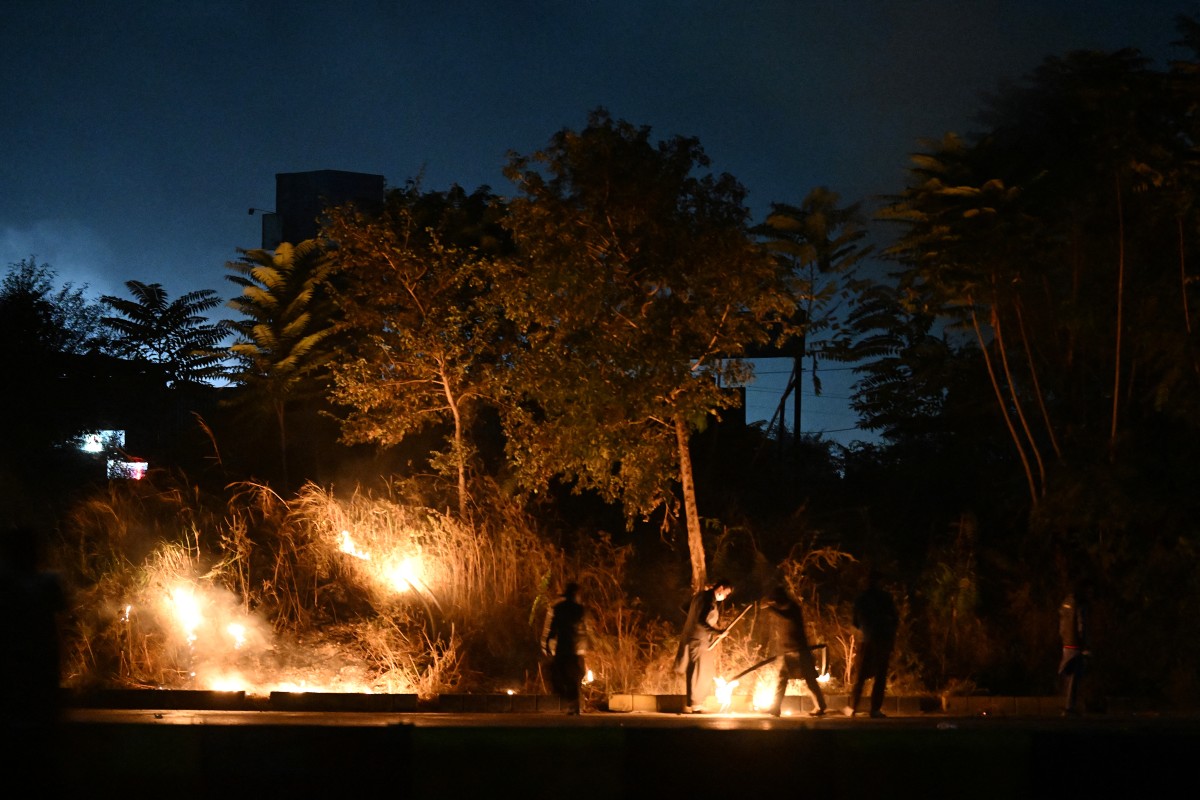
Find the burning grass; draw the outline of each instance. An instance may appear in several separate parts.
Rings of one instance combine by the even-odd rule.
[[[74,602],[65,647],[66,683],[81,688],[174,688],[240,690],[255,694],[276,691],[390,692],[430,696],[448,691],[545,690],[537,642],[542,620],[567,574],[582,584],[595,611],[591,694],[628,690],[668,675],[672,631],[628,600],[621,585],[629,552],[600,535],[568,554],[511,508],[487,523],[466,524],[433,510],[357,491],[343,497],[310,484],[289,500],[258,484],[234,485],[223,509],[206,508],[194,494],[145,482],[113,483],[105,494],[86,500],[67,518],[56,559]]]
[[[396,491],[336,493],[310,484],[288,499],[259,484],[234,484],[220,502],[174,483],[169,476],[154,476],[142,482],[113,482],[106,491],[79,504],[65,520],[55,562],[74,602],[63,644],[66,685],[78,688],[177,688],[244,691],[252,695],[278,691],[412,693],[425,698],[448,692],[549,691],[538,641],[544,619],[568,579],[580,584],[592,619],[591,677],[583,694],[594,705],[613,693],[678,694],[682,681],[671,669],[680,620],[656,614],[628,590],[633,549],[597,532],[562,543],[501,498],[493,498],[490,518],[466,522],[400,498]],[[798,597],[806,591],[812,642],[828,642],[831,670],[843,670],[853,655],[853,635],[843,607],[820,603],[810,572],[836,564],[840,557],[831,551],[783,563],[781,573]],[[769,657],[767,631],[755,608],[723,643],[717,673],[728,678]],[[751,695],[754,707],[768,707],[776,673],[767,663],[724,688],[730,694]],[[788,693],[803,692],[803,685],[794,681]]]

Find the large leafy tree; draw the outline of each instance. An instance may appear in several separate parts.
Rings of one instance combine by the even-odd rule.
[[[676,488],[683,494],[693,585],[706,583],[706,561],[691,467],[689,438],[710,416],[739,402],[726,388],[747,378],[746,348],[766,341],[770,324],[790,321],[796,306],[784,268],[752,240],[743,189],[730,175],[705,173],[710,162],[697,139],[678,136],[655,144],[648,129],[613,119],[599,108],[581,131],[565,129],[554,135],[546,149],[528,156],[513,155],[505,173],[518,189],[505,220],[517,250],[512,269],[499,284],[508,313],[522,333],[522,347],[512,366],[510,385],[515,393],[506,422],[512,460],[524,485],[538,488],[556,479],[622,503],[632,517],[675,506]]]
[[[327,389],[332,337],[338,328],[324,284],[333,266],[322,242],[314,239],[295,244],[282,243],[273,253],[262,249],[243,251],[241,258],[226,265],[232,273],[225,277],[240,288],[241,294],[228,303],[242,318],[226,322],[237,338],[228,349],[238,363],[231,376],[235,384],[235,401],[246,408],[269,409],[277,428],[283,483],[289,484],[287,414],[290,405],[320,398]]]
[[[105,295],[100,300],[116,314],[104,317],[104,322],[116,332],[114,347],[122,356],[154,365],[162,373],[166,386],[207,383],[224,375],[226,351],[218,346],[227,335],[226,327],[209,319],[205,314],[223,302],[214,290],[198,290],[186,293],[172,300],[162,285],[131,280],[124,283],[133,298],[127,298]]]
[[[470,514],[470,477],[477,463],[476,435],[483,413],[496,405],[498,375],[508,343],[503,316],[493,293],[496,254],[504,236],[495,223],[496,205],[486,187],[469,194],[457,187],[447,192],[424,192],[415,184],[391,192],[381,215],[366,215],[352,208],[333,209],[322,233],[331,242],[336,300],[347,326],[345,348],[334,367],[333,399],[347,410],[342,427],[344,442],[394,446],[422,433],[445,433],[445,445],[431,460],[436,471],[453,479],[460,516]]]

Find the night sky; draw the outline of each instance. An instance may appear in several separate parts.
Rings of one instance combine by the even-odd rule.
[[[603,105],[618,119],[650,126],[655,137],[697,136],[717,171],[731,173],[745,185],[757,220],[772,201],[798,203],[814,186],[827,185],[848,203],[898,191],[918,139],[970,132],[981,93],[1073,49],[1137,48],[1161,65],[1185,53],[1172,47],[1177,14],[1200,16],[1200,3],[1156,0],[672,0],[403,2],[395,0],[265,2],[82,0],[1,0],[0,5],[0,268],[32,256],[90,294],[126,294],[124,281],[160,282],[173,296],[201,288],[232,296],[224,264],[260,244],[260,222],[247,208],[274,209],[275,173],[333,169],[382,174],[392,187],[419,176],[425,190],[487,185],[503,196],[512,189],[500,174],[509,150],[531,154],[562,127],[582,128],[590,110]],[[845,407],[847,372],[825,374],[825,398],[804,397],[804,429],[842,442],[861,437]],[[751,389],[749,417],[769,416],[779,375]]]

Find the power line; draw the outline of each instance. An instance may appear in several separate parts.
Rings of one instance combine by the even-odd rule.
[[[754,370],[755,377],[762,375],[790,375],[793,370]],[[847,367],[833,368],[823,367],[817,371],[822,372],[854,371],[857,367]]]

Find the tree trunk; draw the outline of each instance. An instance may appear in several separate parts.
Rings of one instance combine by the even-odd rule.
[[[706,561],[698,512],[690,453],[688,428],[682,417],[677,415],[674,420],[679,454],[679,473],[683,496],[688,544],[692,575],[692,592],[700,591],[707,585]]]
[[[1124,255],[1124,231],[1123,208],[1119,176],[1116,182],[1116,193],[1118,224],[1118,264],[1115,333],[1114,375],[1113,398],[1110,437],[1110,459],[1114,457],[1118,427],[1121,366],[1123,310],[1125,260]]]
[[[1024,433],[1030,451],[1035,459],[1038,470],[1039,487],[1041,492],[1045,493],[1046,473],[1041,453],[1024,413],[1022,401],[1009,365],[1000,317],[995,304],[992,305],[991,322],[993,327],[998,353],[1012,400],[1014,411]]]
[[[445,369],[441,367],[439,374],[442,389],[453,418],[454,434],[454,454],[457,473],[458,508],[460,520],[466,521],[467,517],[467,500],[466,459],[464,425],[456,395],[452,391],[449,377]]]
[[[1018,323],[1018,327],[1028,364],[1035,396],[1052,448],[1057,459],[1061,461],[1062,453],[1045,402],[1045,396],[1040,384],[1038,376],[1039,371],[1035,361],[1022,313],[1022,306],[1019,296],[1013,301]]]
[[[281,466],[282,476],[282,485],[285,491],[290,490],[290,481],[287,450],[288,446],[286,432],[286,405],[284,401],[280,400],[275,402],[275,410],[279,434]]]
[[[988,350],[988,344],[984,339],[975,310],[971,310],[971,319],[991,383],[998,402],[999,408],[1020,457],[1031,495],[1031,502],[1034,507],[1038,504],[1039,498],[1030,462],[1020,437],[1013,423]],[[968,301],[973,307],[973,299],[968,297]]]

